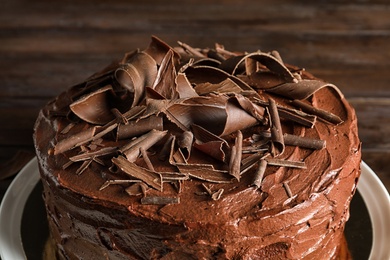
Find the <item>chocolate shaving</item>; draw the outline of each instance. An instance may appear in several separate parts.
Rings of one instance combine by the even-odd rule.
[[[76,170],[76,174],[79,175],[83,173],[89,166],[92,162],[93,160],[92,159],[84,161],[80,167]]]
[[[146,150],[153,146],[155,144],[159,141],[166,135],[167,131],[161,131],[153,129],[147,133],[137,138],[121,148],[120,147],[120,152],[122,152],[130,162],[134,162],[140,154],[140,148],[142,147]]]
[[[142,146],[140,149],[140,152],[147,166],[150,171],[155,171],[154,167],[146,151]]]
[[[106,188],[111,185],[123,184],[134,183],[141,183],[141,181],[139,180],[120,180],[114,179],[112,180],[108,180],[104,183],[103,184],[99,189],[100,190],[102,190]]]
[[[306,99],[313,94],[319,90],[326,87],[334,89],[338,93],[341,98],[343,95],[337,87],[332,84],[327,83],[319,80],[299,80],[295,82],[289,82],[281,84],[272,88],[267,89],[267,91],[273,93],[286,97],[290,99],[297,99],[301,100]]]
[[[280,120],[279,115],[276,104],[274,100],[270,98],[269,101],[269,109],[271,128],[271,133],[272,147],[271,152],[274,157],[281,155],[284,151],[284,142],[282,129]]]
[[[171,165],[175,165],[179,163],[183,164],[187,164],[187,160],[183,153],[181,149],[177,149],[176,151],[171,153],[170,159],[169,161]]]
[[[238,180],[240,180],[240,167],[242,155],[242,146],[243,136],[241,131],[237,131],[235,142],[234,146],[232,146],[230,158],[229,167],[229,174],[233,176]]]
[[[179,59],[180,55],[176,52],[166,43],[157,37],[156,36],[152,36],[151,38],[151,42],[147,49],[144,52],[148,54],[156,61],[157,65],[161,65],[162,61],[166,55],[166,53],[170,50],[174,51],[174,55],[175,59]]]
[[[233,60],[228,63],[228,59],[225,63],[222,63],[220,67],[224,70],[233,75],[236,74],[241,63],[250,58],[255,60],[260,63],[264,65],[271,71],[281,76],[288,82],[296,82],[295,78],[286,66],[279,60],[273,56],[269,54],[261,52],[256,52],[241,56],[237,56],[230,59]],[[233,66],[231,65],[236,64]]]
[[[189,175],[181,173],[175,172],[159,172],[159,174],[161,174],[163,183],[164,182],[168,182],[179,181],[187,180],[189,179]]]
[[[87,141],[91,141],[99,139],[105,135],[109,133],[114,130],[117,126],[119,124],[115,123],[111,125],[107,125],[102,127],[97,127],[96,130],[96,134],[89,140],[85,140]],[[80,145],[84,143],[86,143],[85,142],[78,144]]]
[[[309,149],[320,150],[326,147],[326,143],[324,140],[309,138],[295,135],[287,134],[286,132],[283,136],[285,145],[291,145]]]
[[[194,137],[193,133],[190,131],[186,131],[182,133],[177,140],[178,145],[185,159],[188,160],[190,156],[191,152],[192,145]]]
[[[287,181],[283,182],[283,186],[289,198],[291,198],[293,196],[292,193],[292,192],[287,182],[285,182]]]
[[[194,89],[198,95],[204,95],[215,92],[216,93],[227,93],[225,94],[234,93],[239,93],[243,92],[243,89],[239,87],[236,83],[229,78],[227,78],[221,82],[214,84],[208,82],[197,84],[194,88]]]
[[[132,162],[128,161],[127,159],[122,156],[118,156],[118,157],[112,159],[113,164],[115,164],[118,168],[131,177],[141,180],[151,187],[157,190],[162,191],[163,186],[162,185],[162,178],[160,174],[140,167]]]
[[[146,106],[134,106],[129,110],[122,115],[128,120],[128,121],[133,119],[137,117],[142,114],[146,110]]]
[[[66,126],[66,127],[62,129],[60,133],[62,134],[66,134],[70,132],[69,131],[77,124],[72,122],[70,123]]]
[[[221,188],[216,191],[213,191],[203,183],[202,182],[202,186],[206,191],[209,196],[211,196],[212,200],[214,200],[215,201],[220,199],[221,198],[224,191],[224,190],[225,189]]]
[[[54,147],[54,155],[56,155],[67,151],[74,148],[75,147],[92,139],[95,133],[96,129],[96,127],[90,127],[85,130],[70,136],[66,138],[59,141]]]
[[[248,113],[258,120],[260,122],[263,124],[266,124],[267,122],[268,121],[264,118],[265,110],[264,108],[259,106],[255,104],[247,98],[239,94],[237,94],[233,97],[229,99],[232,100],[236,100],[241,107],[243,109]]]
[[[173,149],[172,147],[174,146],[175,140],[176,137],[174,135],[170,135],[168,139],[167,139],[159,153],[158,158],[159,160],[164,161],[168,158],[170,157],[171,151]]]
[[[169,197],[151,196],[148,196],[141,198],[141,204],[148,205],[159,205],[174,204],[178,204],[180,203],[180,199],[177,197]]]
[[[297,100],[293,100],[292,103],[293,105],[298,107],[302,109],[303,111],[317,116],[322,119],[331,123],[337,125],[343,122],[343,121],[340,117],[322,109],[317,108],[308,104],[303,102],[304,101]]]
[[[191,126],[195,139],[193,146],[199,150],[212,157],[223,162],[225,161],[226,153],[225,155],[225,150],[227,150],[229,146],[227,142],[223,139],[217,136],[198,125],[195,124]]]
[[[68,159],[73,162],[83,161],[87,160],[92,159],[95,157],[108,155],[111,154],[116,153],[118,148],[116,147],[106,147],[92,152],[88,152],[73,156]]]
[[[307,127],[312,128],[314,127],[316,120],[316,116],[307,114],[301,111],[293,109],[290,109],[278,107],[278,110],[280,117],[300,124]]]
[[[178,73],[177,77],[176,78],[176,86],[178,94],[180,99],[195,97],[199,96],[198,94],[191,85],[186,76],[184,73]]]
[[[114,118],[114,115],[110,112],[111,108],[109,106],[109,92],[113,93],[113,90],[110,84],[108,86],[101,88],[82,97],[78,100],[74,102],[69,106],[73,113],[83,120],[89,123],[102,125],[108,122]]]
[[[176,91],[175,81],[176,77],[176,71],[174,67],[174,63],[173,58],[174,54],[172,50],[169,50],[162,61],[157,73],[157,75],[154,83],[153,84],[152,89],[153,89],[162,96],[167,99],[174,99],[178,97],[178,93]]]
[[[162,117],[153,115],[152,116],[138,120],[131,121],[127,124],[126,125],[120,124],[118,125],[117,132],[117,138],[118,140],[130,138],[144,134],[154,129],[157,130],[162,131],[163,129],[163,121]]]
[[[217,170],[216,171],[212,165],[196,164],[176,164],[177,167],[181,173],[187,174],[192,177],[205,181],[215,183],[231,183],[232,181],[231,177],[228,173],[227,171]]]
[[[146,196],[147,190],[148,190],[148,186],[144,183],[142,182],[138,182],[140,183],[135,183],[126,188],[125,191],[128,195],[133,196],[139,196],[141,195]]]
[[[242,90],[246,91],[250,91],[255,92],[249,85],[239,78],[226,72],[222,69],[210,66],[206,66],[202,65],[203,66],[190,66],[184,71],[189,81],[193,84],[197,85],[201,83],[205,83],[208,82],[212,84],[217,84],[229,78],[230,79],[239,86]]]
[[[295,168],[306,169],[306,165],[304,162],[298,161],[294,161],[282,159],[268,158],[266,158],[268,165],[272,166],[287,167]]]
[[[133,99],[131,107],[137,106],[142,98],[143,98],[146,87],[151,87],[156,78],[157,74],[157,65],[155,61],[151,56],[144,52],[138,52],[129,59],[127,63],[123,65],[115,71],[114,75],[119,84],[133,94]]]
[[[205,57],[205,55],[198,50],[185,43],[180,42],[179,40],[178,42],[179,46],[180,46],[185,50],[191,54],[192,56],[201,57]]]
[[[280,117],[300,124],[304,126],[312,128],[314,126],[317,117],[315,115],[311,115],[295,109],[281,106],[277,105],[278,111]],[[256,103],[258,103],[263,106],[269,106],[269,103],[257,98],[258,97],[253,97],[256,101]]]
[[[112,108],[111,111],[113,113],[116,118],[117,122],[123,124],[127,124],[128,122],[127,118],[116,108]]]
[[[259,163],[258,169],[257,167],[254,177],[254,179],[252,185],[256,187],[257,189],[261,188],[261,186],[265,171],[267,167],[267,160],[263,159],[261,159]]]
[[[224,191],[224,190],[225,189],[221,188],[219,189],[215,192],[212,193],[211,198],[215,201],[220,199],[221,198]]]

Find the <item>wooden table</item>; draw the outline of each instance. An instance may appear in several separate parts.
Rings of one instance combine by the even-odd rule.
[[[360,135],[363,145],[363,160],[374,170],[390,191],[390,85],[390,7],[385,0],[359,1],[303,1],[299,4],[291,0],[276,1],[272,0],[230,1],[181,1],[177,0],[152,2],[147,0],[137,1],[114,0],[58,1],[38,0],[34,1],[20,0],[3,0],[0,4],[0,163],[3,171],[17,151],[26,151],[31,155],[33,151],[32,132],[34,122],[40,108],[49,100],[70,86],[86,78],[126,52],[138,48],[146,47],[152,35],[156,35],[170,44],[175,45],[177,40],[199,47],[213,47],[215,42],[222,43],[230,50],[267,51],[277,49],[285,61],[305,68],[317,76],[337,84],[357,111]],[[0,181],[1,198],[13,177]]]

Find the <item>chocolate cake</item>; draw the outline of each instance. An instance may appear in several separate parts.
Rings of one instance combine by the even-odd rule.
[[[36,123],[34,136],[52,242],[57,259],[337,259],[341,251],[345,224],[349,217],[349,204],[355,192],[360,170],[361,157],[355,112],[335,85],[320,80],[301,68],[284,63],[278,52],[241,52],[229,51],[219,44],[212,48],[195,48],[180,42],[173,48],[155,36],[145,49],[128,53],[121,59],[60,95],[41,110]]]

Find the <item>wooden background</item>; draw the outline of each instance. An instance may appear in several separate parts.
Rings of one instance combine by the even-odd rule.
[[[32,131],[33,125],[39,109],[49,100],[70,86],[86,78],[126,52],[138,48],[146,48],[153,34],[174,46],[177,40],[199,47],[213,47],[215,42],[224,44],[227,49],[252,51],[260,49],[264,51],[278,50],[286,62],[303,67],[317,76],[338,85],[355,108],[358,114],[360,136],[363,143],[363,159],[377,174],[390,191],[390,7],[387,0],[291,1],[258,0],[246,1],[184,1],[180,0],[162,1],[88,0],[84,1],[26,0],[1,0],[0,6],[0,178],[23,163],[20,151],[27,151],[27,159],[33,153]],[[0,181],[0,199],[13,177],[11,177]]]

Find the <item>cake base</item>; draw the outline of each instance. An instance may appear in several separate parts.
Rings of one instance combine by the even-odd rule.
[[[353,259],[348,247],[348,243],[344,235],[341,240],[337,255],[335,259],[336,260],[353,260]],[[56,255],[56,247],[53,240],[50,238],[48,238],[45,244],[43,255],[43,260],[50,260],[59,259]]]

